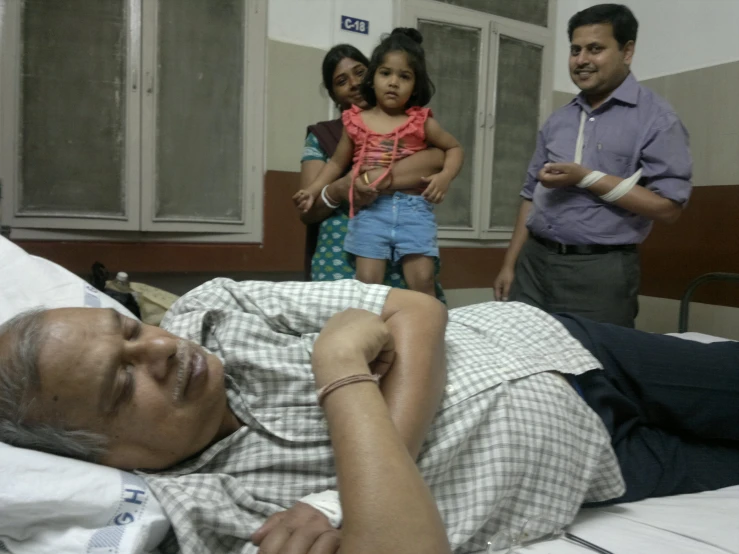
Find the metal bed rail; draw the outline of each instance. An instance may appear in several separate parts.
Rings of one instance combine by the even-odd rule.
[[[722,281],[728,281],[739,282],[739,274],[735,273],[721,272],[715,272],[702,275],[695,279],[689,284],[682,297],[680,303],[678,328],[678,332],[683,333],[688,332],[689,305],[692,296],[695,290],[701,285],[709,282]]]

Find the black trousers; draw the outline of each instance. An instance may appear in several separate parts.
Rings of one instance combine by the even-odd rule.
[[[586,317],[591,320],[615,324],[633,328],[638,309],[638,294],[640,279],[640,264],[638,251],[614,251],[606,253],[585,255],[556,253],[529,237],[522,248],[516,263],[515,276],[509,295],[510,300],[519,301],[539,308],[550,313],[562,312]]]
[[[645,498],[699,492],[739,484],[739,342],[703,344],[663,335],[652,334],[608,324],[596,323],[577,316],[557,313],[556,318],[603,364],[604,370],[590,371],[575,378],[587,403],[602,419],[609,432],[627,487],[625,495],[608,503],[633,501]]]

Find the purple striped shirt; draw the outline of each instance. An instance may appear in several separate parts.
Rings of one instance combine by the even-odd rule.
[[[691,193],[692,160],[689,149],[687,131],[670,105],[655,93],[639,84],[630,73],[625,80],[601,106],[593,111],[582,94],[552,114],[539,131],[536,150],[530,163],[521,196],[534,202],[527,221],[528,230],[538,235],[565,244],[640,244],[648,235],[652,226],[651,220],[601,200],[591,192],[573,186],[548,190],[537,181],[537,174],[546,162],[570,162],[574,161],[581,109],[589,115],[585,122],[582,166],[626,179],[642,168],[642,178],[639,185],[684,206]]]

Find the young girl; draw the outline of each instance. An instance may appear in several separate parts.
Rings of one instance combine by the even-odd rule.
[[[303,213],[309,210],[318,194],[329,207],[338,203],[326,195],[326,186],[337,179],[353,160],[352,187],[360,172],[376,167],[386,167],[385,172],[371,184],[364,173],[366,184],[373,188],[388,175],[393,163],[431,145],[445,151],[445,162],[442,171],[425,179],[429,185],[422,192],[414,189],[379,195],[373,203],[355,214],[350,192],[351,219],[344,246],[346,251],[356,256],[356,278],[367,283],[382,283],[387,259],[401,260],[404,276],[410,288],[434,296],[434,260],[439,253],[436,241],[436,224],[432,205],[443,200],[451,181],[461,170],[463,154],[459,143],[432,118],[429,108],[422,108],[430,101],[434,88],[427,74],[421,34],[415,29],[397,28],[374,50],[361,92],[371,107],[364,111],[355,106],[343,112],[344,132],[334,155],[309,187],[298,192],[292,199]]]

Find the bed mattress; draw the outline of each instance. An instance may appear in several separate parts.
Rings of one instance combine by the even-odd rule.
[[[582,510],[570,528],[571,533],[615,554],[739,554],[739,485],[714,491],[660,498],[655,498],[633,503]],[[563,539],[518,548],[517,552],[536,554],[585,554],[592,551]]]

